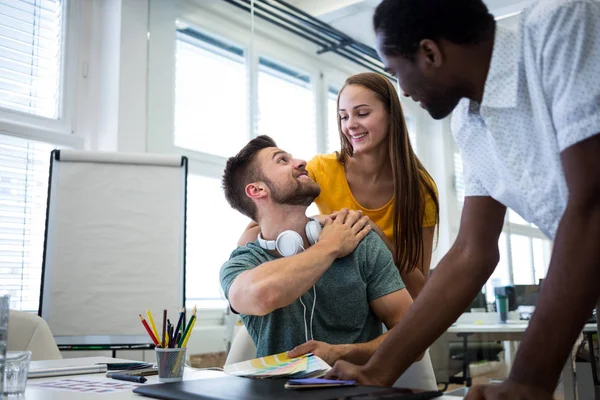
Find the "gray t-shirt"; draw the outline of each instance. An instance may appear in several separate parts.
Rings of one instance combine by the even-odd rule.
[[[312,329],[314,339],[332,344],[346,344],[367,342],[376,338],[382,334],[382,323],[370,309],[369,302],[383,296],[405,288],[395,265],[391,253],[376,233],[370,232],[350,255],[336,260],[315,284],[316,292],[316,305],[313,318]],[[306,312],[299,299],[265,316],[240,315],[257,348],[257,357],[284,352],[290,350],[306,341],[305,317],[309,340],[311,339],[310,326],[311,312],[314,300],[314,292],[312,288],[301,297],[306,307]],[[232,283],[239,274],[273,260],[277,257],[262,249],[257,242],[251,242],[234,250],[229,259],[221,268],[220,279],[226,297],[229,298],[229,289]]]

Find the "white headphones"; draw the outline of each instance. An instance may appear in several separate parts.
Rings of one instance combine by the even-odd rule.
[[[275,240],[267,240],[263,239],[261,234],[258,235],[258,242],[261,248],[268,250],[277,250],[282,256],[286,257],[295,255],[304,250],[302,236],[295,231],[291,230],[286,230],[278,235]],[[310,244],[313,245],[317,242],[322,228],[320,223],[316,220],[310,219],[305,227],[306,236]],[[313,320],[316,303],[316,289],[313,284],[313,290],[314,296],[310,319],[310,335],[312,340],[314,340],[313,331]],[[303,314],[306,341],[308,341],[308,329],[306,317],[306,306],[300,297],[299,299],[304,311]]]
[[[261,234],[258,235],[258,242],[261,248],[268,250],[276,250],[284,257],[292,256],[304,251],[304,243],[300,234],[292,230],[287,230],[280,233],[275,240],[267,240],[263,239]],[[310,219],[305,227],[306,236],[310,244],[313,245],[317,242],[321,231],[321,224],[316,220]]]

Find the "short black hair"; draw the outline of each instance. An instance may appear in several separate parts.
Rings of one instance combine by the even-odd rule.
[[[476,44],[488,38],[493,34],[495,26],[495,20],[482,0],[383,0],[376,9],[373,19],[374,27],[376,34],[384,36],[382,46],[385,54],[395,56],[403,56],[413,61],[420,42],[424,39],[429,39],[437,41],[442,38],[458,44]]]
[[[257,219],[257,210],[255,205],[252,200],[247,197],[245,193],[245,188],[249,183],[264,179],[261,171],[255,165],[255,159],[258,152],[264,148],[273,147],[277,147],[275,141],[270,137],[266,135],[262,135],[253,139],[233,157],[228,158],[222,179],[222,186],[227,200],[231,207],[237,210],[256,221]]]

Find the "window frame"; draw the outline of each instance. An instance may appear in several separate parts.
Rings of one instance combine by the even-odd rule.
[[[85,71],[88,66],[80,65],[80,54],[83,49],[82,44],[85,40],[80,38],[83,28],[83,16],[92,7],[87,4],[82,4],[82,0],[61,0],[62,10],[62,53],[58,102],[58,119],[49,118],[0,107],[0,135],[12,137],[24,140],[42,142],[57,148],[69,148],[79,150],[85,149],[86,138],[76,131],[75,116],[77,111],[76,99],[79,95],[78,90],[80,86],[85,86]],[[81,66],[82,73],[78,74]]]
[[[80,25],[82,7],[81,0],[61,0],[62,10],[62,53],[59,90],[58,118],[54,119],[38,116],[23,112],[0,107],[0,133],[22,138],[50,143],[57,145],[80,149],[84,147],[84,139],[75,134],[74,116],[76,111],[75,104],[76,91],[78,83],[78,53]]]

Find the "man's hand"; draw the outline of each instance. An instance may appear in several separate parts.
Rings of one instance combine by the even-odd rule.
[[[501,384],[477,385],[470,388],[465,400],[503,400],[507,399],[514,400],[552,400],[553,396],[552,393],[545,392],[540,389],[526,386],[510,380],[507,380]]]
[[[358,366],[342,360],[336,362],[332,369],[326,374],[325,379],[354,380],[363,385],[380,386],[386,386],[384,382],[378,380],[376,376],[370,376],[367,372],[365,366]]]
[[[368,222],[370,218],[362,215],[362,211],[350,211],[345,208],[335,214],[335,218],[333,221],[330,217],[326,218],[325,223],[319,238],[319,243],[331,245],[337,252],[336,258],[341,258],[346,256],[352,252],[366,235],[370,232],[371,228]]]
[[[309,353],[311,353],[323,359],[327,364],[332,365],[344,355],[344,345],[333,345],[319,341],[311,340],[296,347],[287,353],[288,357],[293,358]]]

